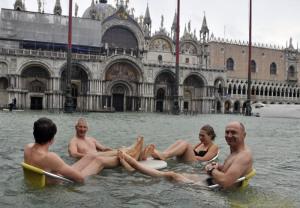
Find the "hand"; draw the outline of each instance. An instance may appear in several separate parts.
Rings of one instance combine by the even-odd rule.
[[[219,164],[215,162],[213,162],[209,163],[209,164],[205,166],[205,170],[208,171],[210,171],[212,169],[218,169],[219,168]]]
[[[111,151],[112,149],[108,147],[104,147],[103,146],[102,151]]]

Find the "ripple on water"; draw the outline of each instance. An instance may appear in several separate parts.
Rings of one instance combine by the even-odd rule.
[[[19,114],[5,114],[0,112],[0,127],[1,131],[0,144],[0,160],[2,168],[0,174],[0,207],[104,207],[230,207],[235,203],[248,207],[300,207],[299,160],[300,156],[298,151],[300,130],[299,122],[289,119],[277,119],[246,117],[231,115],[213,115],[179,116],[140,113],[102,114],[52,114],[45,112],[26,112]],[[251,181],[251,185],[247,193],[209,191],[199,187],[173,183],[163,179],[152,178],[138,173],[129,174],[120,168],[102,171],[99,175],[93,176],[88,179],[85,185],[59,186],[50,186],[43,189],[31,189],[24,184],[22,171],[20,164],[23,159],[23,148],[25,144],[33,141],[32,134],[32,128],[33,122],[42,116],[46,116],[54,120],[58,127],[58,132],[55,138],[55,142],[51,150],[55,151],[70,164],[75,161],[68,157],[67,147],[68,141],[74,134],[74,124],[80,116],[86,117],[89,123],[89,134],[97,138],[106,146],[117,147],[131,145],[139,134],[145,136],[145,143],[155,143],[158,149],[163,150],[178,139],[186,139],[193,143],[198,141],[199,128],[203,125],[209,123],[214,127],[217,134],[216,142],[220,147],[220,163],[224,160],[229,151],[224,136],[224,129],[227,122],[237,119],[246,125],[247,133],[246,141],[254,153],[254,165],[258,173]],[[198,173],[201,165],[179,163],[175,160],[168,160],[168,170],[180,172]]]

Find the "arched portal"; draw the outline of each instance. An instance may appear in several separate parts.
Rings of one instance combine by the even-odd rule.
[[[108,108],[113,107],[117,111],[138,111],[141,107],[141,99],[139,96],[138,92],[140,84],[141,76],[140,69],[133,63],[127,60],[124,60],[117,62],[110,65],[105,74],[105,82],[107,86],[106,96],[105,94],[103,101]]]
[[[228,100],[226,101],[225,102],[225,107],[224,105],[225,109],[224,108],[225,112],[226,113],[230,113],[231,106],[231,102]]]
[[[86,106],[86,98],[88,90],[88,75],[85,69],[81,65],[74,63],[73,65],[72,63],[71,74],[71,90],[74,110],[79,109],[84,109],[84,106]],[[64,68],[61,75],[61,90],[64,91],[66,90],[66,68]]]
[[[173,73],[169,71],[163,71],[156,77],[155,82],[154,92],[156,96],[156,105],[160,105],[155,107],[157,111],[159,109],[160,112],[169,111],[170,111],[172,107],[174,91],[175,77]]]
[[[234,112],[235,113],[240,113],[240,102],[239,101],[235,101],[234,104],[234,110],[233,108]]]
[[[189,76],[184,80],[183,85],[184,94],[184,98],[183,98],[185,102],[190,102],[188,103],[189,109],[189,111],[202,113],[203,111],[203,97],[207,96],[206,95],[205,81],[199,76],[194,74]]]
[[[35,110],[41,110],[45,108],[46,104],[45,97],[45,93],[49,88],[50,73],[47,69],[40,65],[30,65],[28,66],[22,70],[21,75],[22,85],[28,92],[28,96],[30,109]]]
[[[216,112],[218,113],[222,113],[222,105],[220,101],[217,101]]]
[[[125,97],[129,94],[129,90],[127,86],[121,83],[118,83],[113,86],[111,91],[112,95],[112,107],[113,107],[115,111],[122,112],[125,110],[130,110],[131,108],[131,102],[126,101]]]
[[[7,87],[8,89],[8,82],[7,78],[3,77],[1,77],[0,80],[0,107],[3,107],[9,103],[8,98]]]

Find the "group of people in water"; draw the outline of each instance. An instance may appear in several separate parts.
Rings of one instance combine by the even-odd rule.
[[[24,162],[31,165],[42,169],[46,171],[61,175],[77,182],[83,183],[87,176],[98,174],[104,168],[113,168],[122,165],[127,171],[138,171],[144,174],[154,177],[162,177],[179,182],[190,183],[194,183],[206,185],[208,181],[218,184],[225,189],[237,186],[236,180],[252,171],[253,160],[251,151],[245,144],[246,130],[242,123],[235,121],[228,124],[225,129],[225,139],[230,148],[230,153],[223,164],[212,162],[207,164],[204,169],[208,175],[179,173],[171,171],[160,171],[147,166],[138,161],[145,160],[149,157],[159,160],[166,160],[174,157],[184,162],[192,162],[199,161],[204,162],[209,161],[219,153],[219,148],[214,142],[216,135],[214,129],[209,125],[205,125],[200,129],[199,136],[199,142],[194,146],[184,140],[178,140],[163,151],[159,151],[154,144],[144,145],[144,138],[140,135],[132,146],[113,149],[102,144],[94,138],[87,136],[88,124],[84,118],[79,118],[75,126],[76,133],[69,143],[68,150],[70,156],[77,159],[77,162],[71,165],[66,164],[56,153],[49,151],[49,147],[53,144],[57,128],[54,122],[47,118],[41,118],[34,122],[33,131],[35,142],[25,146],[24,151]],[[51,178],[46,181],[51,184]]]

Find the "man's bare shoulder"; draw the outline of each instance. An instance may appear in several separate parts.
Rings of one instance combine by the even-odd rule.
[[[251,150],[247,147],[242,151],[238,153],[240,154],[237,154],[236,159],[241,162],[244,163],[252,163],[253,158]]]

